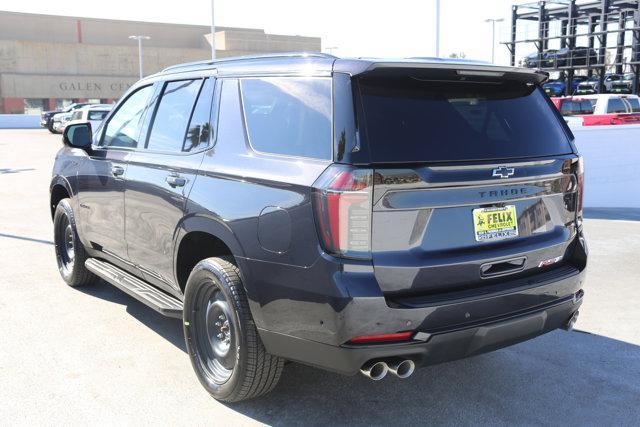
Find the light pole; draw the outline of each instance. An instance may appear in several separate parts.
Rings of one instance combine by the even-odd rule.
[[[440,0],[436,0],[436,18],[435,33],[436,31],[435,38],[435,55],[436,57],[440,57]]]
[[[483,21],[488,23],[491,22],[492,24],[492,35],[491,58],[491,62],[494,63],[495,61],[495,25],[497,22],[501,22],[505,20],[502,18],[494,19],[490,18]]]
[[[138,41],[138,48],[139,70],[139,76],[141,80],[143,77],[142,53],[142,40],[147,40],[151,38],[149,36],[139,35],[132,35],[128,37],[130,38],[128,39],[134,39]]]
[[[216,0],[211,0],[211,57],[212,61],[216,59],[216,53],[215,34],[214,11],[214,1]]]

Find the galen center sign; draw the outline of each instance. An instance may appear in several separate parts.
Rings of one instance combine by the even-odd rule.
[[[60,90],[66,93],[77,91],[89,93],[97,93],[101,94],[105,90],[103,82],[91,81],[79,81],[75,80],[73,81],[61,81],[58,86]],[[108,90],[112,92],[117,92],[124,93],[131,85],[131,83],[117,82],[108,83]]]
[[[5,96],[20,96],[26,98],[111,98],[116,99],[122,96],[131,85],[138,79],[130,77],[92,76],[39,76],[35,80],[32,76],[16,74],[1,74],[0,79],[0,92]]]

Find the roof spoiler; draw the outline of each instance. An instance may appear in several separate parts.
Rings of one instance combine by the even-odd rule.
[[[405,74],[410,70],[427,74],[442,74],[453,71],[458,76],[494,78],[531,82],[541,84],[548,80],[549,74],[543,71],[516,67],[508,67],[469,63],[444,62],[423,62],[407,60],[388,62],[369,62],[356,61],[348,60],[337,60],[334,65],[334,72],[344,72],[352,75],[367,76],[377,75],[382,76],[392,76],[401,73]]]

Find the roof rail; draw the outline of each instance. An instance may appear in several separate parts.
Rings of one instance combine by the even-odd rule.
[[[229,57],[213,60],[207,60],[184,63],[171,66],[165,68],[159,73],[166,73],[164,72],[174,71],[185,68],[190,68],[200,66],[212,66],[217,64],[237,61],[276,58],[282,58],[309,57],[333,59],[337,58],[336,56],[324,53],[316,52],[285,52],[281,53],[264,54]]]

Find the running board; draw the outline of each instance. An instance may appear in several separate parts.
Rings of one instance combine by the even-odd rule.
[[[86,268],[93,273],[141,302],[163,315],[169,317],[182,318],[183,310],[183,303],[178,299],[165,293],[142,280],[107,262],[93,258],[88,258],[85,263]]]

